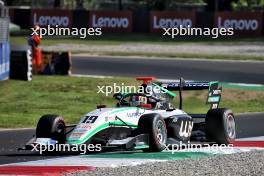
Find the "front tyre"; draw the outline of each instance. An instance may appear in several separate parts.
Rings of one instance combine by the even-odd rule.
[[[167,140],[167,130],[165,122],[161,116],[157,114],[145,114],[147,115],[143,115],[139,120],[139,128],[141,133],[150,135],[149,136],[149,148],[147,151],[159,152],[165,149]]]
[[[36,137],[39,138],[50,138],[54,140],[58,141],[59,144],[61,144],[65,143],[66,139],[65,128],[66,130],[65,123],[63,117],[56,115],[43,115],[39,120],[37,125],[36,132]]]
[[[236,130],[235,119],[233,113],[230,109],[222,108],[218,108],[220,109],[213,109],[209,110],[206,116],[206,129],[206,135],[207,139],[211,140],[220,144],[225,144],[227,145],[231,143],[235,140],[236,136]]]

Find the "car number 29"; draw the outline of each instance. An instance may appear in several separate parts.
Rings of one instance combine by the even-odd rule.
[[[94,123],[98,117],[99,116],[86,116],[82,122],[83,123]]]

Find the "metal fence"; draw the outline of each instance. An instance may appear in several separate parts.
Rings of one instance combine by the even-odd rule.
[[[10,54],[9,35],[9,21],[8,8],[5,7],[0,5],[0,80],[7,79],[8,79],[9,75],[10,65]]]

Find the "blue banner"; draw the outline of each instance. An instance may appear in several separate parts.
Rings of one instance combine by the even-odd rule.
[[[0,80],[4,80],[9,78],[10,64],[10,46],[8,42],[4,42],[6,43],[0,43]]]

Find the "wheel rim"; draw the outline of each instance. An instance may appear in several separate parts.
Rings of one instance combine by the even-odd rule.
[[[164,121],[159,120],[156,125],[156,137],[158,141],[160,144],[164,144],[166,139],[166,128],[163,122]]]
[[[229,114],[226,119],[226,131],[229,138],[234,139],[236,135],[235,130],[236,126],[235,128],[235,122],[234,118],[232,114]]]
[[[64,125],[61,123],[58,124],[56,129],[57,133],[62,134],[64,133]]]
[[[55,130],[54,136],[55,140],[56,140],[60,143],[64,143],[65,141],[65,125],[62,123],[58,123],[56,127],[56,132]]]

